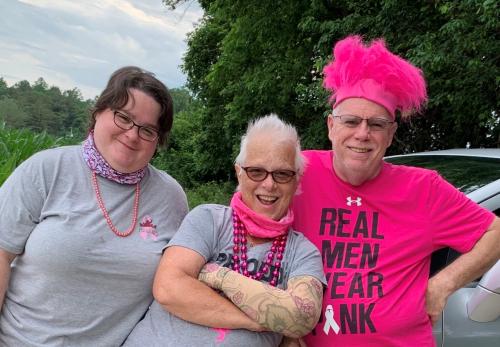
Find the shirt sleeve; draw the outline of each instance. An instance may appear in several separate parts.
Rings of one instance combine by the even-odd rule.
[[[462,253],[468,252],[482,236],[485,233],[495,217],[493,213],[480,206],[470,199],[438,174],[434,173],[428,205],[431,218],[431,226],[434,230],[433,237],[435,250],[444,247],[450,247]]]
[[[40,221],[41,213],[46,196],[38,180],[42,175],[36,164],[37,160],[32,157],[17,167],[0,188],[0,248],[15,254],[19,254],[23,252],[26,241],[33,230]]]
[[[174,236],[168,244],[167,247],[176,246],[181,246],[197,252],[207,261],[213,257],[214,250],[216,249],[216,229],[213,215],[208,207],[201,205],[195,208],[187,214]]]
[[[289,274],[288,280],[294,277],[303,276],[311,276],[316,278],[325,285],[327,284],[324,273],[321,255],[318,249],[301,233],[296,233],[297,237],[296,246],[294,252],[294,257],[290,273]]]

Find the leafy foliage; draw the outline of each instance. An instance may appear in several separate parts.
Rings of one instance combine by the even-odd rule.
[[[82,140],[87,131],[87,123],[88,111],[92,104],[91,100],[84,101],[82,95],[78,89],[67,90],[62,92],[59,88],[54,86],[49,87],[42,77],[40,78],[31,85],[28,81],[21,81],[9,88],[4,80],[0,78],[0,122],[4,122],[7,127],[20,129],[21,128],[29,129],[36,132],[46,132],[54,136],[59,137],[68,135]]]
[[[200,160],[195,149],[201,135],[202,136],[204,127],[201,121],[201,108],[199,103],[190,99],[186,104],[186,108],[176,114],[170,139],[168,149],[158,151],[153,159],[152,164],[158,168],[164,170],[174,177],[184,188],[188,198],[189,206],[192,208],[203,203],[215,203],[228,204],[230,197],[235,189],[236,184],[231,181],[230,175],[224,176],[222,180],[214,181],[208,181],[205,179],[206,175],[206,163]],[[174,93],[174,105],[177,99]]]
[[[397,136],[388,154],[465,146],[468,141],[473,147],[486,146],[500,146],[499,89],[500,12],[497,2],[476,0],[458,1],[442,0],[431,2],[386,0],[382,1],[304,0],[266,2],[253,0],[207,0],[199,2],[206,13],[195,31],[190,34],[183,67],[188,76],[188,86],[199,102],[198,109],[192,112],[190,119],[200,130],[187,145],[197,179],[225,181],[231,179],[233,159],[248,120],[274,111],[298,127],[304,148],[329,148],[324,120],[330,109],[328,97],[322,87],[322,68],[330,58],[334,42],[350,34],[359,34],[368,40],[384,36],[390,49],[423,69],[427,80],[430,99],[424,114],[400,125]],[[184,1],[180,0],[163,0],[166,5],[173,7]]]
[[[396,138],[388,154],[465,146],[468,141],[474,147],[500,147],[500,82],[499,59],[500,8],[495,0],[434,1],[302,0],[276,1],[238,0],[198,0],[205,14],[195,30],[187,37],[188,47],[183,66],[188,78],[187,89],[171,89],[175,108],[175,119],[167,151],[159,150],[152,161],[155,166],[168,172],[186,188],[192,207],[201,202],[227,202],[235,184],[233,162],[238,149],[240,137],[250,119],[274,112],[298,127],[304,148],[330,148],[325,123],[330,108],[328,95],[322,87],[322,69],[331,57],[333,43],[350,34],[359,34],[368,40],[384,36],[390,49],[422,68],[426,77],[430,99],[424,114],[406,123],[400,123]],[[24,80],[10,87],[0,77],[0,122],[11,128],[25,128],[61,137],[69,133],[81,139],[86,132],[88,109],[92,104],[91,100],[83,100],[78,90],[62,91],[40,79],[32,84]],[[174,8],[181,3],[195,0],[162,0],[167,7]],[[3,148],[0,143],[0,165],[6,162]]]
[[[167,150],[162,150],[158,151],[153,159],[152,164],[156,167],[164,170],[174,177],[185,187],[191,187],[200,181],[200,177],[196,174],[199,169],[195,166],[200,163],[196,159],[193,143],[196,141],[197,136],[201,133],[196,111],[196,108],[190,107],[188,109],[175,114],[171,136],[169,140],[169,145]]]
[[[56,138],[44,132],[40,133],[35,133],[28,130],[6,129],[4,124],[0,124],[0,186],[5,181],[10,174],[20,163],[28,158],[35,153],[42,150],[67,144],[71,144],[73,143],[72,139]]]
[[[186,189],[189,206],[191,209],[201,204],[213,203],[225,205],[229,205],[231,197],[234,192],[235,186],[233,183],[229,182],[220,183],[216,182],[208,182],[197,185],[191,188]]]

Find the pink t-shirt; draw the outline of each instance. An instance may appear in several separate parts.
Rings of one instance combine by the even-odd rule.
[[[309,346],[435,346],[431,324],[425,310],[425,292],[429,275],[430,255],[434,251],[447,245],[461,252],[468,252],[493,221],[494,214],[478,206],[441,177],[434,171],[385,163],[379,175],[375,178],[358,186],[353,186],[339,179],[332,169],[332,151],[304,151],[309,162],[301,182],[302,193],[295,198],[293,205],[295,217],[295,229],[303,232],[321,251],[328,287],[324,294],[323,313],[320,322],[306,339]]]

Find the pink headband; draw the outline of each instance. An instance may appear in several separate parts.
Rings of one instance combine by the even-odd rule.
[[[324,86],[333,92],[332,97],[335,101],[334,108],[345,99],[355,97],[364,98],[385,107],[394,119],[396,110],[400,110],[403,116],[409,115],[410,111],[419,110],[427,99],[426,86],[421,70],[399,57],[390,52],[385,46],[384,41],[380,39],[373,42],[369,46],[365,46],[360,36],[350,36],[336,43],[334,50],[334,60],[324,68]]]

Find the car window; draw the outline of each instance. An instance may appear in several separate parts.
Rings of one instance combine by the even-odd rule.
[[[388,158],[384,159],[392,164],[415,166],[436,170],[447,180],[463,192],[467,194],[487,184],[500,178],[500,159],[492,158],[484,158],[461,156],[439,155],[417,155],[415,156],[405,156]]]

